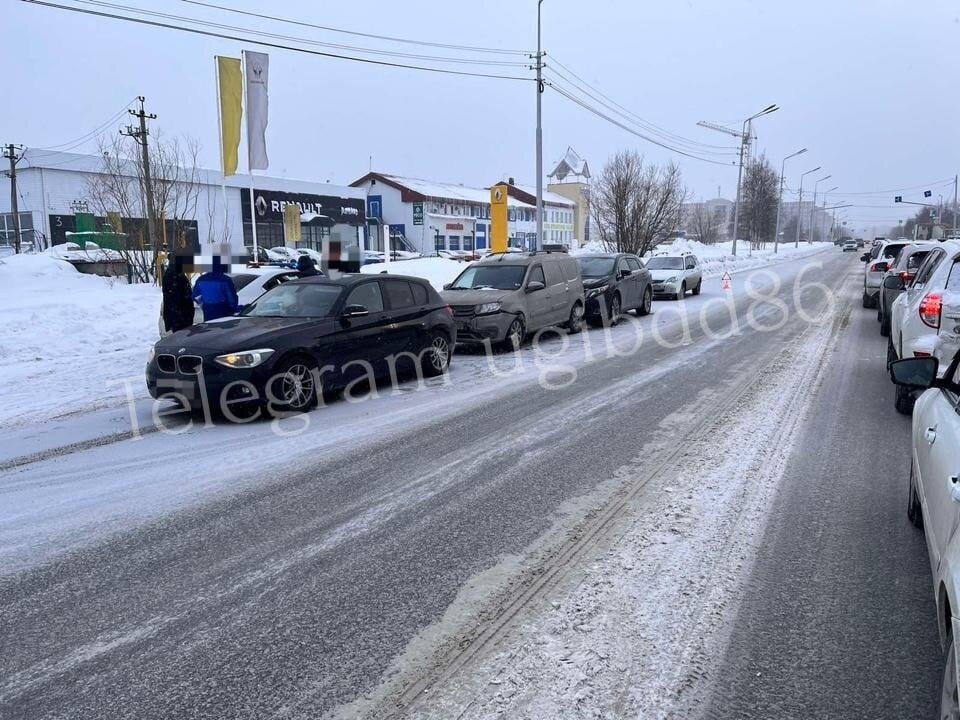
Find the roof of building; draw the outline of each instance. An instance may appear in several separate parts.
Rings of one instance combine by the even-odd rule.
[[[88,154],[61,152],[29,147],[25,152],[19,170],[27,170],[31,168],[40,168],[51,170],[97,174],[103,172],[103,158],[98,154]],[[352,198],[364,198],[366,193],[354,187],[330,184],[325,182],[280,178],[263,175],[254,175],[254,185],[264,189],[286,192],[320,195],[328,195]],[[198,184],[220,186],[222,178],[221,171],[200,168],[197,173]],[[228,187],[245,189],[250,187],[250,175],[235,174],[226,178],[224,184]],[[131,167],[129,171],[129,177],[136,177],[136,169]]]
[[[590,172],[586,160],[581,157],[569,146],[564,156],[558,163],[555,168],[548,176],[563,182],[565,178],[571,175],[586,178],[590,178]]]
[[[355,187],[371,180],[382,182],[401,191],[401,199],[405,202],[422,202],[428,199],[461,202],[482,205],[490,204],[490,187],[473,187],[460,184],[440,182],[377,172],[370,172],[350,184]],[[555,193],[544,193],[544,204],[559,205],[571,207],[575,204],[566,198]],[[508,205],[515,207],[535,207],[535,196],[531,199],[519,197],[514,193],[509,193]]]

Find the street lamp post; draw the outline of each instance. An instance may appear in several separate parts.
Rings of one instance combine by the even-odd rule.
[[[826,235],[827,232],[825,227],[827,218],[826,214],[827,204],[827,196],[839,188],[839,186],[834,186],[824,192],[823,197],[823,212],[820,225],[822,231],[821,233],[822,237]]]
[[[543,150],[542,141],[542,96],[544,89],[542,77],[543,61],[543,55],[541,47],[541,12],[543,0],[538,0],[537,11],[537,42],[536,65],[536,91],[537,95],[536,112],[536,227],[537,238],[534,250],[542,249],[543,239]]]
[[[743,165],[745,150],[749,138],[748,131],[748,127],[751,121],[759,117],[776,111],[780,108],[775,104],[772,104],[743,121],[738,168],[738,177],[734,220],[733,235],[732,254],[736,257],[739,225],[739,221]]]
[[[815,182],[815,190],[811,209],[810,224],[809,223],[810,231],[810,236],[808,240],[808,244],[812,244],[814,237],[814,232],[815,214],[817,199],[817,189],[820,183],[832,177],[832,175],[828,175],[822,178],[821,178]]]
[[[819,171],[822,166],[818,166],[813,169],[801,174],[800,181],[798,201],[797,212],[797,228],[795,242],[795,248],[799,247],[799,242],[801,234],[802,220],[802,208],[803,186],[803,180],[806,175]]]
[[[777,217],[775,227],[774,254],[778,253],[779,230],[782,204],[782,199],[784,184],[785,163],[789,159],[807,152],[807,148],[803,148],[787,156],[783,159],[781,172],[777,211]]]

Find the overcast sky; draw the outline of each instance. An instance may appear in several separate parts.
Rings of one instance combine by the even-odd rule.
[[[543,1],[543,48],[557,60],[631,112],[675,134],[713,145],[733,145],[735,139],[695,126],[698,119],[736,126],[747,116],[775,102],[782,110],[755,122],[758,145],[778,167],[784,155],[806,145],[810,152],[787,163],[787,186],[796,187],[799,172],[824,166],[806,181],[832,174],[821,187],[841,186],[833,198],[858,204],[846,211],[851,223],[861,227],[911,214],[891,205],[892,195],[839,195],[919,186],[903,192],[904,199],[922,200],[922,186],[952,198],[953,187],[942,182],[960,170],[960,92],[956,79],[957,46],[960,41],[960,3],[955,0],[819,0],[803,3],[738,0]],[[269,48],[270,58],[269,175],[346,184],[372,168],[385,172],[480,186],[511,176],[520,183],[535,183],[534,83],[460,77],[366,65]],[[205,166],[218,166],[213,55],[263,49],[255,45],[136,25],[8,0],[2,0],[7,33],[0,47],[0,62],[16,85],[16,105],[6,105],[0,140],[39,148],[64,143],[97,127],[135,96],[143,93],[164,134],[189,134],[201,141]],[[338,28],[445,43],[516,49],[536,47],[536,0],[353,0],[338,2],[219,0],[220,4]],[[548,89],[544,97],[544,158],[547,172],[569,144],[587,159],[596,175],[611,152],[633,146],[654,163],[678,161],[692,197],[734,196],[737,173],[734,165],[715,165],[673,154],[602,120]],[[426,54],[465,55],[456,51],[404,46],[212,11],[175,0],[113,0],[127,5],[315,40]],[[526,68],[466,66],[473,70],[531,77]],[[59,0],[63,4],[93,9],[94,4]],[[523,60],[522,56],[490,56],[493,60]]]

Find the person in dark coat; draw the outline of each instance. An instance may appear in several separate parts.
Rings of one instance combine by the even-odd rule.
[[[317,269],[313,258],[307,255],[300,255],[297,261],[297,269],[300,277],[306,277],[322,275],[322,273]]]
[[[194,285],[192,298],[200,303],[203,314],[204,321],[235,315],[239,307],[238,296],[232,279],[225,272],[226,268],[219,256],[214,256],[211,270],[200,276]]]
[[[163,301],[162,305],[164,325],[167,331],[173,333],[193,325],[195,308],[190,281],[186,273],[186,257],[175,253],[169,260],[167,267],[162,276],[161,284]]]

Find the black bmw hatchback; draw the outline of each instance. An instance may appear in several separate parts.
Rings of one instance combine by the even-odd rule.
[[[202,323],[157,341],[146,369],[147,386],[153,398],[169,397],[192,409],[207,408],[228,414],[241,405],[257,404],[275,412],[297,412],[312,409],[324,392],[345,388],[358,381],[388,377],[400,379],[412,371],[427,377],[447,372],[457,333],[450,309],[427,282],[416,277],[353,275],[335,279],[312,277],[292,281],[268,291],[238,316]]]

